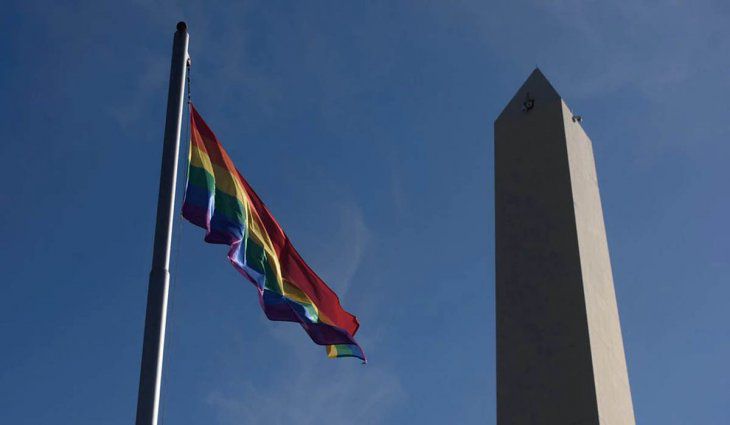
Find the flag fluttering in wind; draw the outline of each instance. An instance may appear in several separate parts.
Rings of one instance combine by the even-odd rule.
[[[190,146],[187,182],[182,216],[192,223],[206,229],[205,242],[229,245],[228,258],[234,267],[257,288],[261,305],[269,320],[299,322],[315,343],[327,346],[328,357],[356,357],[365,361],[365,355],[354,338],[359,326],[357,318],[343,309],[337,296],[303,260],[270,212],[233,164],[214,134],[191,104],[190,107]]]

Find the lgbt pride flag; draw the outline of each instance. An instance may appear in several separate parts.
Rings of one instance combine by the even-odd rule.
[[[270,212],[236,168],[210,128],[205,123],[194,107],[190,104],[191,134],[187,183],[182,216],[192,223],[206,229],[205,242],[229,245],[228,258],[233,266],[257,288],[261,306],[269,320],[299,322],[315,343],[327,346],[328,357],[356,357],[366,361],[364,353],[353,338],[359,327],[357,318],[343,309],[337,296],[303,260]]]

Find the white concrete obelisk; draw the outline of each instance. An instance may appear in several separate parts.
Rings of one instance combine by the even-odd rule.
[[[495,122],[496,307],[497,311],[497,425],[633,425],[635,421],[591,141],[562,99],[539,70],[535,69]]]

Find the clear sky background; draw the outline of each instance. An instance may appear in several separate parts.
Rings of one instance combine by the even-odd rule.
[[[730,3],[723,1],[622,1],[488,2],[484,1],[282,2],[8,2],[0,16],[0,154],[2,158],[0,201],[0,422],[7,424],[131,424],[134,420],[172,38],[178,19],[189,23],[193,101],[311,266],[340,294],[345,307],[360,317],[359,340],[369,354],[369,366],[352,359],[329,360],[296,324],[268,322],[259,308],[255,291],[227,262],[225,247],[203,244],[203,231],[178,219],[175,224],[172,291],[162,413],[164,424],[495,424],[493,165],[493,120],[537,64],[577,114],[593,140],[636,416],[640,424],[730,424],[730,290],[728,168],[730,153]]]

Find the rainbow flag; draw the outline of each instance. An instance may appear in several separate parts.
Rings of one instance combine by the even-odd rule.
[[[328,357],[356,357],[366,361],[365,353],[353,338],[359,327],[357,318],[343,309],[337,296],[313,270],[305,263],[275,219],[235,166],[215,136],[194,107],[190,104],[191,134],[187,181],[182,213],[188,221],[206,230],[205,242],[229,245],[228,258],[233,266],[257,288],[261,306],[269,320],[299,322],[315,343],[327,346],[326,350]]]

